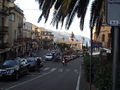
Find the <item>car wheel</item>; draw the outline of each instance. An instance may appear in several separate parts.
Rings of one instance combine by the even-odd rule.
[[[26,75],[30,74],[29,73],[29,69],[27,67],[26,71]]]

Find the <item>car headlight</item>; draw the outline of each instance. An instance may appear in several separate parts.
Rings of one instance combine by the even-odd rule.
[[[14,71],[15,70],[7,70],[7,74],[12,74]]]

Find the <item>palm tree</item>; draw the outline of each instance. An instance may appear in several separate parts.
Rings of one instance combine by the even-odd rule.
[[[53,25],[54,27],[55,25],[57,29],[60,22],[62,24],[62,27],[65,20],[66,20],[65,24],[65,28],[68,29],[69,29],[73,20],[76,15],[77,15],[77,16],[80,20],[80,29],[83,30],[84,25],[84,21],[88,5],[89,5],[90,1],[91,0],[37,0],[35,1],[39,2],[39,7],[42,12],[38,20],[39,23],[43,16],[45,18],[45,22],[47,21],[49,16],[50,10],[53,6],[54,8],[53,18],[51,22]],[[105,4],[107,0],[93,0],[92,2],[91,9],[90,26],[89,26],[91,30],[91,40],[92,38],[92,32],[94,25],[96,28],[96,32],[98,36],[103,22],[105,19],[105,14],[104,16],[105,11],[104,13]],[[91,50],[92,52],[92,47]]]
[[[39,4],[39,8],[42,12],[38,20],[39,23],[43,16],[45,18],[45,22],[47,22],[50,12],[51,8],[54,7],[54,9],[53,18],[51,22],[53,25],[54,27],[55,25],[57,29],[60,22],[61,24],[62,22],[62,27],[66,17],[65,27],[66,29],[70,29],[69,28],[76,14],[79,19],[80,17],[80,29],[83,30],[84,25],[84,21],[88,5],[89,5],[90,0],[36,0]],[[100,26],[102,25],[103,17],[104,13],[100,11],[102,11],[102,8],[104,8],[103,3],[104,5],[105,0],[93,0],[91,11],[90,27],[91,29],[92,30],[94,26],[96,26],[97,34],[99,34],[100,28]]]

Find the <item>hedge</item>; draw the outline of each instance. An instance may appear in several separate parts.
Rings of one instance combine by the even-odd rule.
[[[94,84],[97,89],[100,90],[111,90],[112,88],[112,62],[109,58],[109,61],[108,58],[105,58],[101,56],[93,56],[92,59],[92,66],[91,64],[92,68],[91,66],[92,70],[91,74],[92,80],[92,84]],[[89,83],[90,77],[90,57],[87,53],[84,58],[84,62],[83,60],[84,64],[85,73],[86,75],[85,74],[86,78],[86,79]]]

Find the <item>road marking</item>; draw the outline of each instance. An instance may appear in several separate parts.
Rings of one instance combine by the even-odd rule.
[[[50,71],[52,72],[56,70],[56,68],[52,68]]]
[[[47,67],[42,70],[45,71],[51,68],[49,67]]]
[[[73,70],[75,71],[73,72],[78,73],[78,70],[76,69]]]
[[[66,72],[69,72],[70,70],[71,69],[66,69]]]
[[[14,85],[5,89],[5,90],[9,90],[16,87],[30,82],[42,77],[51,73],[55,71],[57,69],[54,68],[49,71],[50,72],[44,73],[44,74],[34,78],[27,81],[25,81],[21,83]]]
[[[80,67],[80,71],[77,82],[76,89],[77,90],[79,90],[80,81],[81,77],[81,64]]]
[[[63,72],[63,69],[62,68],[57,71],[59,72]]]

